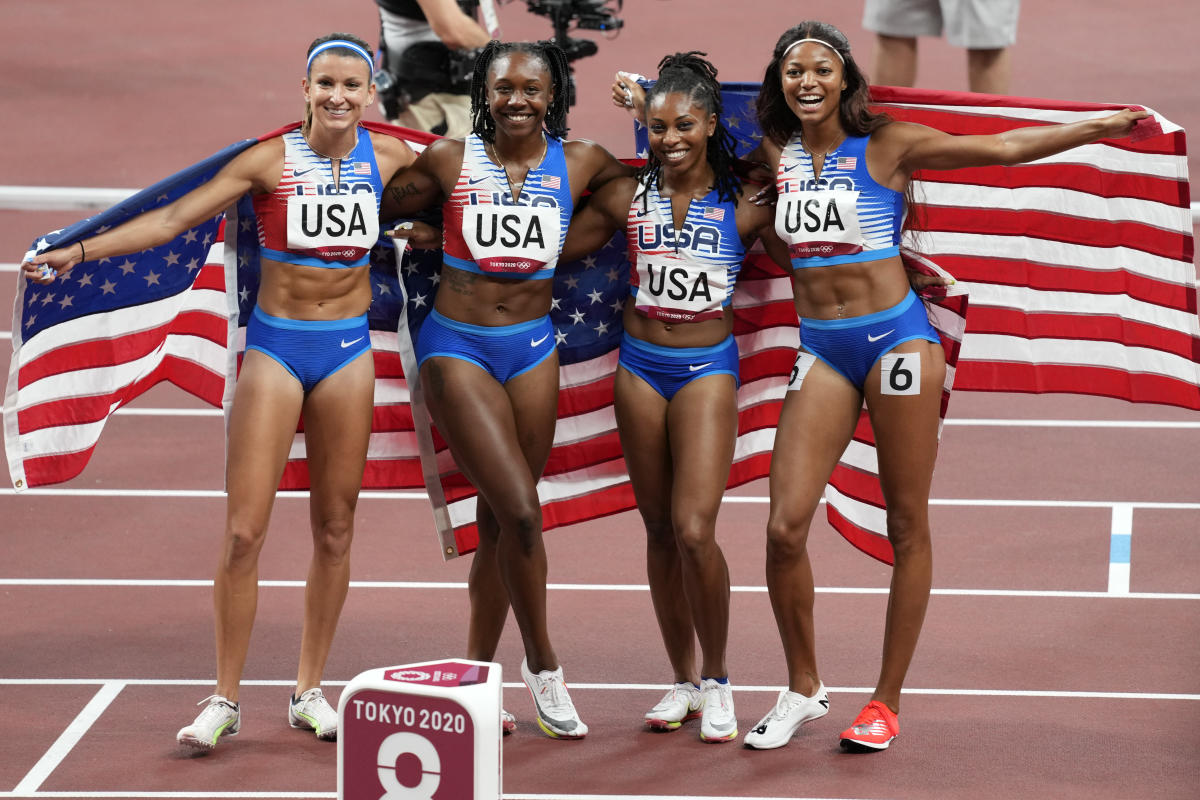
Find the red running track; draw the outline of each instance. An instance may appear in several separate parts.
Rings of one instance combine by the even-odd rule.
[[[863,757],[840,753],[836,737],[865,701],[877,671],[888,571],[852,550],[822,523],[813,531],[820,664],[834,701],[831,713],[778,752],[699,743],[694,725],[667,736],[645,732],[639,720],[669,677],[644,584],[641,525],[629,514],[549,533],[552,632],[591,735],[583,742],[555,742],[538,735],[525,691],[513,684],[521,654],[516,633],[507,633],[498,657],[507,671],[506,704],[522,721],[504,745],[505,797],[654,796],[777,798],[782,797],[1191,798],[1200,782],[1200,730],[1190,723],[1200,700],[1200,524],[1194,468],[1200,437],[1196,413],[1082,398],[958,394],[953,398],[934,487],[935,592],[903,702],[903,735],[887,753]],[[0,746],[0,796],[331,796],[335,789],[335,748],[287,727],[283,703],[294,675],[308,542],[304,500],[281,498],[263,556],[260,610],[246,675],[244,732],[204,759],[182,756],[172,738],[210,688],[214,676],[210,586],[222,523],[220,418],[119,415],[112,421],[89,468],[60,492],[2,494],[5,563],[0,572],[0,704],[7,725]],[[8,83],[4,184],[137,188],[244,136],[264,132],[299,114],[298,54],[309,39],[332,28],[374,33],[374,4],[289,3],[285,19],[274,5],[219,2],[139,8],[136,34],[116,6],[76,2],[28,3],[6,10],[6,29],[20,33],[0,51],[6,75],[35,77]],[[1200,122],[1190,36],[1200,11],[1186,3],[1155,9],[1152,20],[1118,2],[1025,0],[1014,73],[1014,94],[1144,103],[1188,128]],[[331,692],[365,668],[457,656],[464,642],[466,561],[442,564],[424,500],[366,496],[360,504],[353,586],[327,672]],[[660,54],[678,49],[708,49],[726,79],[757,80],[770,45],[796,12],[790,3],[762,0],[755,15],[737,14],[719,0],[644,0],[626,10],[627,30],[577,67],[583,103],[572,115],[575,135],[593,137],[623,155],[627,123],[600,102],[614,68],[649,71]],[[782,657],[763,584],[764,484],[733,492],[718,524],[735,587],[729,660],[743,732],[768,709],[783,675]],[[0,211],[0,261],[16,261],[34,235],[75,220],[81,214]],[[1108,592],[1114,506],[1133,504],[1129,594]],[[961,54],[940,41],[922,44],[923,84],[963,89]],[[858,27],[859,5],[815,0],[803,12],[843,26],[867,64],[870,38]],[[511,5],[501,10],[512,38],[544,36],[549,25]],[[140,408],[198,407],[175,390],[147,394]],[[213,16],[240,8],[246,25],[232,29]],[[13,274],[7,271],[1,296],[11,301]],[[1065,420],[1049,427],[1020,420]]]

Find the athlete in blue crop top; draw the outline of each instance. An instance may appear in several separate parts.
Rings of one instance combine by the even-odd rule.
[[[952,136],[920,125],[894,121],[868,111],[868,86],[841,32],[826,23],[804,22],[786,31],[776,43],[757,104],[764,137],[755,155],[777,171],[777,230],[792,252],[794,301],[801,320],[802,351],[778,424],[771,467],[766,578],[787,662],[789,686],[744,742],[763,749],[783,746],[803,723],[826,715],[830,701],[816,669],[813,628],[813,575],[806,546],[809,526],[834,466],[852,436],[865,398],[875,435],[881,481],[887,500],[887,529],[895,559],[879,681],[870,702],[839,738],[845,749],[870,752],[886,748],[897,735],[901,688],[919,636],[930,589],[931,559],[928,498],[937,442],[946,360],[921,304],[911,293],[897,250],[902,216],[901,200],[915,171],[1025,162],[1100,139],[1127,135],[1142,112],[1124,111],[1105,118],[1071,124],[1023,128],[992,136]]]
[[[610,178],[632,172],[600,147],[586,141],[564,141],[570,81],[564,54],[555,45],[493,42],[478,57],[472,87],[473,133],[465,140],[439,140],[425,150],[411,168],[396,176],[385,191],[383,219],[406,216],[435,203],[443,204],[445,258],[433,311],[422,325],[417,344],[422,389],[437,428],[448,444],[457,465],[477,490],[478,547],[470,575],[471,618],[466,656],[493,661],[510,603],[521,632],[525,655],[520,671],[533,696],[540,729],[550,737],[577,739],[588,733],[565,688],[560,660],[552,646],[546,620],[546,561],[537,484],[553,444],[559,375],[555,333],[549,321],[551,280],[572,208],[584,190],[595,190]],[[506,712],[506,729],[514,724]]]
[[[404,141],[363,130],[358,123],[375,96],[371,47],[359,38],[334,33],[311,44],[303,86],[307,117],[300,129],[262,141],[237,156],[206,183],[175,202],[66,249],[33,260],[63,271],[76,264],[85,250],[90,261],[155,247],[221,212],[245,193],[251,193],[263,254],[257,303],[247,329],[247,345],[229,418],[226,480],[228,503],[222,554],[214,584],[217,644],[217,685],[198,718],[176,735],[181,745],[204,752],[240,729],[239,686],[253,624],[257,592],[257,564],[275,494],[302,412],[310,482],[313,555],[309,568],[299,666],[287,721],[329,741],[337,737],[337,714],[318,688],[348,586],[348,557],[373,412],[374,368],[365,313],[372,299],[364,254],[376,241],[380,184],[416,157]]]
[[[679,53],[661,60],[658,79],[645,98],[632,98],[635,109],[644,107],[650,147],[648,162],[638,178],[618,178],[596,192],[571,223],[563,258],[572,258],[603,246],[617,230],[625,233],[631,262],[631,291],[623,311],[624,333],[614,385],[616,418],[626,463],[647,535],[647,570],[652,600],[673,674],[673,686],[645,716],[645,723],[655,729],[676,730],[687,720],[700,717],[700,739],[712,742],[734,741],[738,732],[726,657],[729,618],[729,578],[725,558],[716,538],[716,518],[731,467],[737,433],[738,350],[733,335],[732,295],[747,246],[762,236],[783,266],[787,264],[787,251],[774,235],[771,209],[747,203],[733,169],[736,159],[731,138],[721,123],[722,103],[715,68],[698,53]],[[698,661],[693,641],[698,639],[701,651]]]

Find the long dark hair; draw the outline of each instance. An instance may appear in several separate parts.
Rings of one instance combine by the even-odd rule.
[[[488,143],[495,142],[495,122],[491,115],[487,100],[487,77],[491,66],[497,57],[517,53],[523,53],[539,59],[545,66],[550,75],[554,96],[546,111],[544,126],[551,135],[559,139],[564,138],[567,132],[567,113],[570,103],[570,76],[567,58],[559,46],[549,41],[525,42],[503,42],[492,40],[481,52],[476,59],[472,78],[470,95],[473,132]]]
[[[858,136],[866,135],[891,121],[890,117],[870,111],[869,85],[864,74],[853,58],[848,40],[842,32],[832,25],[817,21],[805,21],[787,30],[776,43],[771,60],[766,68],[756,106],[758,120],[764,135],[782,146],[790,139],[801,123],[788,107],[782,93],[781,70],[783,59],[792,44],[801,39],[817,39],[841,55],[846,86],[842,93],[839,106],[839,119],[847,135]]]
[[[659,78],[646,94],[645,106],[648,110],[653,99],[671,93],[683,94],[696,106],[703,108],[707,114],[717,114],[717,123],[713,134],[708,137],[706,158],[714,173],[714,183],[719,199],[736,203],[740,186],[733,169],[736,158],[736,141],[722,123],[723,103],[716,68],[703,57],[706,53],[693,51],[666,56],[658,64]],[[658,180],[662,165],[651,149],[646,162],[637,176],[647,186]]]

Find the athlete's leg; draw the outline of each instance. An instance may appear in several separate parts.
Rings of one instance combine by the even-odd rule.
[[[667,431],[667,401],[645,381],[619,366],[614,379],[615,412],[622,448],[635,497],[646,531],[646,568],[652,603],[674,677],[674,682],[690,682],[698,686],[700,681],[695,658],[695,636],[692,614],[685,591],[679,550],[672,521],[671,492],[673,477]]]
[[[678,391],[668,406],[669,437],[674,474],[671,505],[674,528],[682,560],[684,585],[702,654],[702,677],[725,677],[728,673],[725,657],[728,634],[730,595],[728,566],[716,538],[716,519],[729,475],[737,433],[736,389],[734,377],[726,374],[717,374],[694,380]]]
[[[967,50],[968,74],[968,83],[970,91],[975,92],[1006,95],[1009,90],[1011,68],[1008,48],[971,49]]]
[[[881,484],[887,507],[887,527],[895,558],[886,618],[882,666],[874,697],[898,713],[901,688],[920,634],[931,587],[932,559],[928,511],[928,500],[938,442],[939,412],[945,375],[945,361],[942,346],[922,339],[901,344],[890,354],[913,354],[920,362],[920,393],[911,395],[884,393],[887,378],[882,371],[882,359],[869,373],[864,387],[875,437]],[[893,369],[903,371],[912,367],[902,360]],[[894,382],[902,388],[906,381]]]
[[[819,685],[813,624],[814,580],[806,542],[810,524],[833,469],[852,436],[861,408],[861,397],[856,388],[824,362],[816,361],[805,375],[800,389],[787,392],[776,432],[769,479],[770,510],[767,531],[766,577],[768,590],[787,661],[790,690],[812,697]]]
[[[350,571],[350,550],[353,537],[355,509],[362,481],[373,413],[374,361],[368,350],[349,364],[320,381],[308,394],[303,407],[306,452],[310,481],[310,515],[313,543],[313,553],[306,582],[304,623],[295,696],[319,685],[348,588]]]
[[[456,358],[432,357],[421,367],[421,378],[435,424],[448,443],[459,467],[487,501],[499,526],[497,552],[501,575],[521,631],[530,670],[537,672],[559,666],[549,639],[546,623],[546,557],[542,534],[542,515],[536,485],[552,445],[557,408],[558,362],[555,354],[503,386],[476,365]]]
[[[264,542],[276,490],[295,434],[303,397],[302,385],[278,362],[258,350],[247,350],[244,358],[229,419],[226,477],[227,507],[223,546],[214,581],[214,605],[216,621],[217,693],[236,703],[256,610],[258,579],[258,557]]]
[[[477,500],[477,526],[479,541],[472,560],[468,581],[470,600],[470,613],[468,633],[467,658],[474,660],[493,661],[509,610],[509,602],[500,569],[498,553],[499,527],[494,514],[483,495],[478,495]]]
[[[917,72],[918,50],[916,37],[891,36],[880,33],[876,38],[874,65],[870,78],[874,84],[909,87],[914,85]]]

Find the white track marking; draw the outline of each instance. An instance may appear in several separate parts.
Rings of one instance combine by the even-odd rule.
[[[14,789],[14,794],[30,793],[35,792],[45,780],[71,751],[122,690],[124,684],[120,682],[104,682],[98,691],[42,757],[17,785]]]

